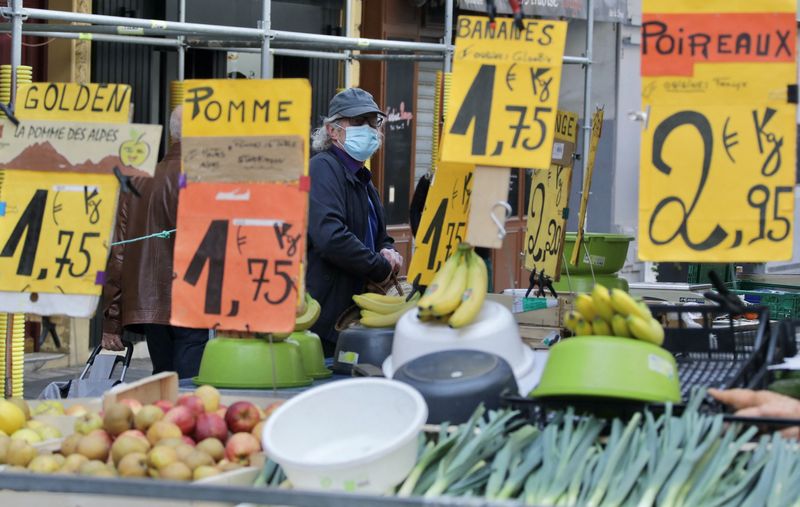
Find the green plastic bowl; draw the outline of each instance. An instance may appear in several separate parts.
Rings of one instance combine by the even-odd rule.
[[[592,266],[590,267],[587,254],[582,245],[577,266],[570,262],[576,239],[577,233],[568,231],[565,236],[564,253],[567,262],[562,263],[561,274],[582,275],[591,274],[593,269],[595,275],[614,274],[624,266],[629,244],[635,237],[621,234],[584,233],[584,244],[592,258]]]
[[[531,397],[602,397],[652,402],[680,402],[681,398],[677,367],[674,357],[667,350],[652,344],[635,339],[606,336],[588,336],[567,339],[556,344],[550,350],[539,385],[531,393]]]
[[[590,293],[596,282],[606,287],[610,290],[616,288],[629,292],[629,284],[627,280],[616,275],[606,275],[596,274],[594,278],[590,275],[574,275],[571,273],[569,277],[563,273],[558,282],[554,282],[554,287],[558,293],[565,293],[570,292],[574,294],[585,293]]]
[[[325,367],[323,347],[319,335],[307,330],[293,332],[286,341],[297,344],[300,350],[301,356],[306,374],[315,379],[322,379],[329,378],[333,373],[331,370]]]
[[[254,338],[240,339],[218,337],[207,342],[197,376],[193,380],[196,385],[208,384],[220,388],[270,388],[301,387],[310,385],[313,379],[305,373],[299,345],[287,341],[270,343],[266,340]],[[273,359],[277,371],[273,380]]]

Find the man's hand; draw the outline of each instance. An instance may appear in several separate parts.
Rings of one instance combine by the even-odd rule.
[[[800,419],[800,401],[774,392],[761,390],[757,391],[742,389],[732,389],[726,390],[708,389],[709,394],[719,401],[733,407],[736,411],[735,415],[746,417],[758,417]],[[789,438],[800,439],[800,427],[789,427],[781,431],[784,437]]]
[[[101,344],[102,348],[107,350],[114,351],[120,351],[124,350],[120,335],[109,333],[104,332],[102,337]]]
[[[392,273],[396,273],[399,272],[403,265],[403,257],[394,249],[385,248],[380,251],[380,253],[390,264],[392,268]]]

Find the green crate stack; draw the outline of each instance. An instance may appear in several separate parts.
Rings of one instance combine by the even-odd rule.
[[[708,273],[713,270],[719,275],[724,283],[731,283],[735,278],[735,269],[733,264],[694,263],[688,265],[688,270],[687,283],[692,284],[706,284],[711,283]]]
[[[730,289],[733,293],[744,296],[745,301],[752,304],[767,306],[770,311],[770,318],[775,320],[786,319],[800,319],[800,287],[794,286],[778,285],[744,281],[739,281],[736,285],[736,289]]]

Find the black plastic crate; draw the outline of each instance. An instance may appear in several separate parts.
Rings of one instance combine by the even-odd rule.
[[[667,325],[663,346],[675,356],[678,367],[682,393],[684,400],[693,387],[713,387],[723,389],[737,387],[756,389],[764,388],[767,381],[767,365],[775,361],[776,337],[770,334],[768,309],[764,307],[756,308],[760,318],[754,323],[743,323],[732,318],[721,308],[713,305],[695,306],[672,306],[663,305],[650,307],[653,315]],[[696,320],[699,327],[690,327],[686,320]]]

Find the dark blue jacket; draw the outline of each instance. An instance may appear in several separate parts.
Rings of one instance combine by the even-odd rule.
[[[326,341],[335,342],[338,336],[335,327],[336,320],[346,308],[353,304],[352,295],[362,293],[367,280],[378,283],[383,282],[391,274],[391,264],[378,253],[384,248],[393,248],[393,239],[387,235],[383,208],[377,191],[370,181],[366,186],[332,153],[325,151],[314,156],[310,161],[310,174],[311,182],[309,200],[308,241],[308,262],[306,274],[306,286],[309,293],[321,304],[321,316],[311,329]],[[374,252],[364,244],[367,232],[369,211],[368,196],[375,208],[378,220]]]

